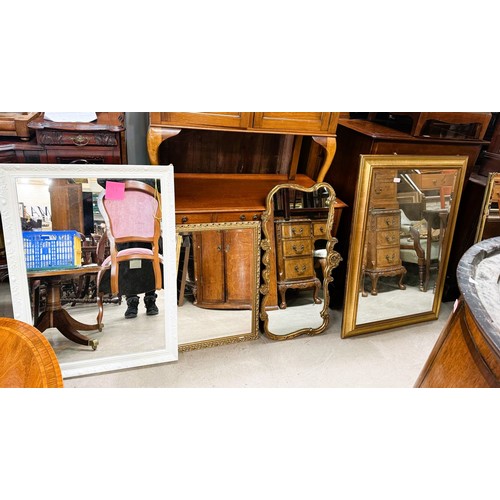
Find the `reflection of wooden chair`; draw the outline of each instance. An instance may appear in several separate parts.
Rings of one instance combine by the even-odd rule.
[[[99,310],[97,322],[101,324],[103,311],[102,306],[102,294],[100,287],[104,273],[110,271],[110,289],[112,295],[116,295],[120,292],[119,281],[119,269],[120,263],[135,260],[141,260],[151,261],[154,274],[154,287],[158,290],[162,288],[162,276],[161,267],[162,257],[159,253],[161,207],[158,197],[158,192],[152,187],[142,182],[128,179],[125,183],[123,198],[119,199],[107,199],[105,190],[101,192],[98,198],[98,206],[104,218],[109,242],[110,254],[101,264],[102,270],[98,273],[97,282],[97,299]],[[121,250],[117,250],[119,245],[126,246]],[[152,247],[145,249],[144,244]]]
[[[0,318],[0,387],[21,388],[63,388],[63,381],[61,371],[58,361],[51,345],[38,329],[26,323],[10,318]]]

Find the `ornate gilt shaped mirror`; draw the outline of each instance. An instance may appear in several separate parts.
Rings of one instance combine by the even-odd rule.
[[[494,173],[489,174],[484,196],[480,219],[475,239],[475,244],[483,240],[498,236],[500,236],[500,214],[499,210],[500,200],[500,173]]]
[[[387,329],[438,318],[445,277],[467,162],[467,156],[403,156],[367,155],[361,157],[360,174],[357,186],[350,243],[342,332],[343,338]]]
[[[266,209],[262,217],[263,240],[261,246],[263,253],[262,261],[264,266],[262,276],[260,317],[264,334],[269,338],[276,340],[291,339],[303,334],[316,335],[323,332],[329,324],[329,291],[328,284],[332,281],[331,272],[339,264],[341,257],[333,248],[337,240],[332,236],[335,196],[333,188],[328,183],[319,183],[309,188],[293,184],[281,184],[270,190],[266,200]]]
[[[258,324],[260,237],[260,221],[250,222],[236,222],[176,225],[178,248],[177,285],[178,335],[179,351],[186,351],[256,339],[258,338]]]

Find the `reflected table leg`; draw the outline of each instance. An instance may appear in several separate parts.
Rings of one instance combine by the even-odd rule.
[[[91,339],[77,331],[79,330],[88,331],[99,330],[99,324],[88,325],[80,322],[71,317],[66,310],[62,308],[61,301],[61,278],[51,277],[46,279],[47,288],[46,309],[38,318],[35,318],[35,327],[42,331],[54,327],[68,339],[80,345],[91,346],[94,351],[97,347],[99,340]]]

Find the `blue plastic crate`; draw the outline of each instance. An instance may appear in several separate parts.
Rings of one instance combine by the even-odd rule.
[[[81,267],[81,242],[80,235],[77,231],[69,230],[66,231],[27,231],[23,232],[23,242],[25,258],[27,270],[39,270]]]

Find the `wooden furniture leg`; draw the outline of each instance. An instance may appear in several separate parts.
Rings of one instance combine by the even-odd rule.
[[[188,267],[190,252],[190,245],[189,236],[183,236],[184,258],[179,293],[178,306],[182,306],[184,302],[184,297],[187,277]]]
[[[337,145],[335,137],[325,137],[313,136],[312,139],[326,150],[326,155],[323,163],[320,168],[315,180],[318,183],[323,181],[330,167],[332,162],[335,155]]]

